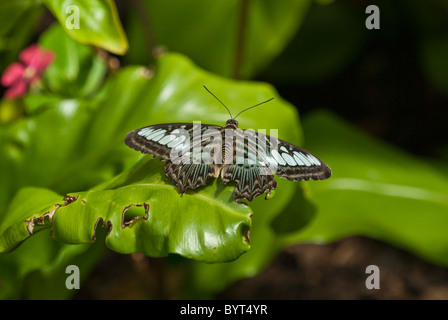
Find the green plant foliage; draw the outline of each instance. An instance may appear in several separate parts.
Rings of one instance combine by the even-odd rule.
[[[250,209],[230,201],[233,187],[225,187],[218,181],[203,189],[181,196],[170,182],[152,183],[161,174],[163,163],[146,158],[142,160],[148,170],[122,171],[127,167],[132,167],[142,155],[124,145],[125,133],[139,127],[156,123],[201,120],[205,123],[224,124],[229,116],[226,110],[203,89],[204,83],[228,105],[234,114],[246,107],[272,97],[276,98],[262,109],[242,114],[239,118],[241,128],[278,128],[280,137],[298,143],[302,140],[297,114],[292,106],[281,99],[270,85],[259,83],[237,82],[219,77],[198,68],[188,59],[178,54],[168,54],[160,57],[154,71],[138,66],[124,68],[109,77],[103,86],[99,81],[88,90],[82,90],[84,72],[74,72],[71,79],[65,81],[63,71],[70,67],[62,63],[55,63],[44,79],[47,84],[55,83],[54,92],[30,93],[22,102],[29,116],[1,126],[0,135],[0,169],[6,192],[0,194],[2,251],[14,251],[0,257],[2,297],[51,297],[62,298],[70,295],[64,287],[53,287],[54,272],[62,273],[66,264],[75,261],[82,263],[89,269],[98,261],[102,250],[93,248],[63,245],[48,237],[49,228],[54,238],[71,243],[92,242],[99,229],[108,230],[108,220],[113,227],[108,237],[95,237],[118,252],[144,252],[155,257],[174,252],[197,259],[212,262],[233,260],[249,249]],[[266,201],[260,197],[260,213],[280,210],[292,197],[293,183],[283,181],[282,192],[277,192],[272,200]],[[146,201],[155,213],[148,220],[138,218],[123,229],[121,224],[125,207]],[[49,49],[58,44],[71,42],[59,27],[51,27],[39,41]],[[94,52],[72,43],[83,55],[65,56],[67,51],[59,51],[68,64],[85,65],[83,61],[95,61]],[[125,221],[130,221],[137,216],[146,216],[143,207],[133,206],[125,212]],[[100,87],[94,98],[66,96],[95,91]],[[66,193],[78,196],[77,200],[64,206]],[[149,182],[148,186],[134,186],[140,179],[141,183]],[[160,219],[156,226],[150,225],[154,218]],[[30,256],[29,251],[37,247],[39,251]],[[112,179],[115,174],[124,171],[120,178]],[[205,223],[199,231],[197,222]],[[148,247],[157,242],[158,248]],[[32,185],[40,188],[22,188]],[[107,206],[110,200],[117,204]],[[52,253],[41,256],[38,252]],[[32,224],[33,236],[29,239]],[[196,247],[191,244],[197,238]],[[69,192],[90,189],[84,192]]]
[[[442,36],[436,36],[428,37],[422,42],[421,46],[421,50],[422,66],[425,73],[428,79],[433,83],[435,88],[448,95],[448,63],[445,58],[445,54],[448,49],[448,38],[447,34]]]
[[[67,169],[67,163],[71,163],[76,157],[75,151],[81,140],[83,131],[89,119],[86,106],[81,104],[77,99],[59,99],[48,105],[44,112],[37,113],[32,117],[23,118],[3,128],[0,134],[2,143],[1,149],[4,165],[0,168],[2,176],[11,183],[5,188],[6,200],[23,186],[30,185],[46,187],[52,186],[60,173]],[[5,208],[6,203],[2,202],[0,208]]]
[[[159,1],[144,0],[141,8],[137,7],[129,19],[129,40],[131,44],[130,57],[132,62],[148,63],[152,53],[151,48],[148,44],[151,40],[159,45],[165,46],[168,50],[182,53],[188,56],[200,66],[208,70],[224,76],[233,77],[250,78],[269,63],[274,57],[280,53],[293,36],[301,24],[311,2],[310,0],[257,1],[221,0],[208,3],[177,0]],[[241,18],[243,7],[246,2],[248,7],[247,13],[241,29]],[[239,49],[237,42],[242,41]],[[241,67],[236,66],[238,59]],[[147,39],[152,35],[153,39]]]
[[[48,232],[43,231],[34,235],[32,241],[26,241],[13,251],[5,255],[0,256],[0,282],[2,286],[0,292],[0,299],[66,299],[73,295],[74,292],[69,290],[65,287],[65,281],[68,275],[65,271],[68,265],[76,265],[83,271],[80,273],[81,281],[85,280],[94,266],[97,264],[104,253],[104,241],[98,240],[95,244],[75,245],[65,245],[55,240],[48,236]],[[102,240],[105,238],[100,227],[97,233],[97,238]]]
[[[43,12],[42,8],[39,2],[35,1],[0,1],[0,70],[3,71],[11,63],[16,60],[17,55],[26,45],[32,36],[36,24]]]
[[[175,257],[186,270],[185,298],[208,298],[240,279],[257,275],[286,246],[299,242],[328,243],[354,234],[372,237],[404,249],[442,266],[447,266],[448,185],[445,162],[437,170],[427,162],[368,136],[328,111],[310,112],[304,122],[304,133],[295,107],[281,98],[271,83],[233,80],[253,78],[257,75],[281,85],[287,96],[298,85],[324,84],[357,59],[361,50],[373,48],[382,56],[384,49],[395,48],[398,38],[409,49],[415,37],[423,73],[438,91],[448,92],[447,67],[446,1],[432,0],[381,1],[381,30],[366,30],[364,6],[351,1],[313,0],[219,0],[206,3],[176,0],[157,1],[141,0],[120,4],[131,46],[128,53],[128,43],[113,0],[38,0],[15,1],[0,1],[0,70],[4,71],[35,38],[41,46],[55,53],[55,60],[45,71],[41,82],[34,83],[24,98],[0,101],[0,299],[65,299],[74,294],[65,287],[66,267],[73,263],[82,269],[81,278],[85,279],[107,248],[123,254],[141,252],[151,257]],[[257,197],[252,203],[236,203],[232,197],[233,185],[223,185],[219,178],[198,189],[182,195],[164,173],[164,163],[128,148],[123,140],[129,131],[151,124],[200,121],[223,126],[230,116],[220,103],[204,90],[204,84],[235,113],[272,97],[273,101],[244,113],[237,119],[242,129],[277,129],[280,138],[306,148],[324,160],[334,171],[330,180],[297,183],[277,178],[278,187],[271,195]],[[58,21],[44,30],[37,26],[47,8]],[[69,28],[76,20],[77,8],[79,12],[79,28]],[[360,68],[375,68],[367,58]],[[103,50],[122,56],[118,59]],[[411,36],[402,39],[403,30]]]
[[[128,48],[128,42],[119,20],[118,15],[114,1],[110,0],[75,0],[71,1],[53,0],[44,0],[45,5],[47,6],[59,21],[69,35],[81,43],[94,45],[100,47],[117,54],[124,54]],[[71,14],[78,13],[69,9],[71,5],[76,6],[79,11],[79,28],[70,28],[66,27],[67,22],[70,26],[73,23]]]
[[[201,70],[183,56],[175,54],[161,56],[151,79],[143,67],[124,68],[104,85],[96,100],[60,99],[55,103],[43,103],[46,107],[32,116],[11,125],[5,137],[11,145],[21,145],[14,157],[10,154],[11,166],[17,168],[11,175],[17,177],[15,190],[19,190],[21,185],[39,182],[40,186],[65,190],[72,185],[80,186],[84,179],[84,189],[96,175],[106,177],[105,168],[121,164],[121,168],[136,161],[141,155],[125,146],[123,141],[127,132],[138,127],[156,123],[200,120],[210,123],[224,124],[229,115],[226,110],[203,89],[202,85],[207,84],[235,113],[248,106],[271,97],[277,98],[269,105],[258,112],[247,112],[238,119],[242,128],[268,129],[274,124],[282,138],[297,142],[301,136],[294,109],[280,98],[270,86],[262,83],[242,83],[222,78]],[[163,164],[145,158],[130,170],[117,177],[112,184],[106,182],[89,191],[70,193],[67,198],[46,189],[25,189],[18,194],[9,209],[5,210],[2,226],[2,251],[10,250],[40,229],[51,227],[53,237],[63,242],[74,243],[92,242],[95,237],[95,227],[99,222],[112,228],[105,243],[118,252],[143,252],[151,256],[163,256],[174,253],[203,261],[212,262],[233,260],[249,249],[250,209],[244,205],[235,203],[232,195],[233,187],[224,187],[219,180],[205,188],[181,196],[173,184],[164,181]],[[289,202],[295,184],[291,183],[275,196],[276,203],[262,206],[263,210],[278,210],[279,204]],[[132,205],[136,207],[143,206],[138,219],[126,218],[125,214]],[[54,64],[55,71],[46,75],[58,78],[65,64]],[[31,105],[37,97],[31,96],[24,101]],[[46,36],[51,39],[55,31],[50,29]],[[27,207],[16,205],[27,199]],[[61,82],[61,90],[71,85]],[[56,145],[59,152],[53,152]],[[34,202],[34,198],[44,202]]]
[[[446,227],[448,223],[448,181],[444,175],[427,163],[391,146],[373,139],[355,129],[345,122],[329,113],[321,112],[309,116],[304,123],[304,128],[307,135],[307,146],[316,150],[325,158],[330,159],[329,164],[335,170],[332,179],[318,184],[310,184],[309,193],[311,201],[318,205],[318,213],[313,221],[295,240],[330,241],[353,234],[361,234],[388,242],[417,254],[437,264],[448,266]]]
[[[106,71],[106,65],[105,61],[93,53],[93,49],[87,46],[81,44],[70,37],[66,34],[61,26],[54,24],[42,36],[39,40],[41,46],[52,50],[55,56],[55,60],[45,72],[45,81],[48,88],[53,94],[68,95],[79,98],[85,97],[97,92],[103,82]]]

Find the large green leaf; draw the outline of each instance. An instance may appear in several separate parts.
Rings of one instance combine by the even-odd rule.
[[[86,105],[75,99],[64,99],[58,98],[47,105],[47,109],[31,117],[24,118],[1,128],[0,135],[2,160],[3,164],[0,171],[5,180],[11,182],[5,189],[6,199],[0,198],[2,200],[11,199],[15,192],[23,186],[30,185],[46,187],[52,186],[57,179],[59,174],[64,171],[68,163],[73,162],[76,158],[76,148],[82,141],[82,133],[89,120],[89,116]],[[0,203],[0,208],[5,209],[5,203]]]
[[[157,1],[144,0],[142,6],[135,9],[128,21],[128,30],[131,46],[128,59],[134,62],[147,64],[152,54],[150,42],[166,47],[171,51],[180,52],[190,57],[200,66],[221,75],[245,78],[250,78],[269,63],[274,57],[280,53],[298,29],[311,2],[310,0],[285,0],[281,1],[259,0],[255,1],[225,0],[220,0],[207,3],[177,0]],[[247,13],[241,25],[241,15],[245,4],[247,4]],[[153,39],[148,39],[152,35]]]
[[[376,140],[360,132],[332,114],[321,112],[308,116],[304,124],[307,136],[307,145],[327,160],[333,171],[333,176],[330,180],[310,185],[309,191],[310,197],[318,208],[318,213],[312,223],[301,233],[292,240],[304,241],[325,242],[356,234],[364,235],[385,241],[412,252],[435,263],[448,266],[448,182],[446,176],[424,161]]]
[[[113,0],[42,0],[59,21],[69,35],[81,43],[94,45],[100,47],[117,54],[124,54],[128,48],[127,40],[119,19],[115,4]],[[74,15],[79,16],[79,28],[72,27]]]

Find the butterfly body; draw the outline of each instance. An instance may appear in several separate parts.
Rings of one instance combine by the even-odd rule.
[[[128,146],[143,153],[151,154],[166,162],[165,167],[165,173],[178,186],[181,193],[205,185],[210,178],[221,178],[224,184],[234,181],[236,185],[234,195],[236,199],[246,199],[251,202],[254,197],[276,188],[277,184],[274,175],[294,181],[303,180],[319,180],[329,178],[332,170],[322,161],[307,151],[290,143],[262,133],[238,128],[238,122],[233,118],[227,121],[224,127],[216,125],[201,124],[197,122],[191,123],[174,123],[154,125],[134,130],[128,133],[125,142]]]

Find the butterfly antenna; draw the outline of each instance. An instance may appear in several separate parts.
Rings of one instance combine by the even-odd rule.
[[[217,100],[226,108],[229,113],[229,114],[231,118],[232,119],[233,119],[232,115],[230,111],[221,100],[216,97],[205,85],[202,86]]]
[[[267,100],[255,105],[245,109],[238,113],[233,119],[235,119],[242,113],[252,108],[256,107],[260,105],[268,102],[274,99],[275,98],[271,98]]]

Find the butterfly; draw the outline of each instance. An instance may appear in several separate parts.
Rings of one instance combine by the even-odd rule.
[[[165,167],[165,173],[177,186],[182,194],[188,189],[195,189],[206,184],[208,179],[221,177],[224,185],[233,180],[236,184],[233,194],[237,201],[241,199],[252,201],[254,197],[274,190],[278,186],[273,174],[292,181],[307,180],[322,180],[331,177],[331,169],[323,161],[304,149],[285,141],[258,131],[239,129],[236,118],[243,112],[272,100],[272,98],[245,109],[233,117],[229,109],[209,90],[204,86],[206,90],[224,106],[230,114],[230,118],[223,127],[218,125],[204,124],[199,122],[187,123],[169,123],[152,125],[134,130],[127,134],[125,142],[129,147],[145,154],[150,154],[154,157],[166,162]]]

